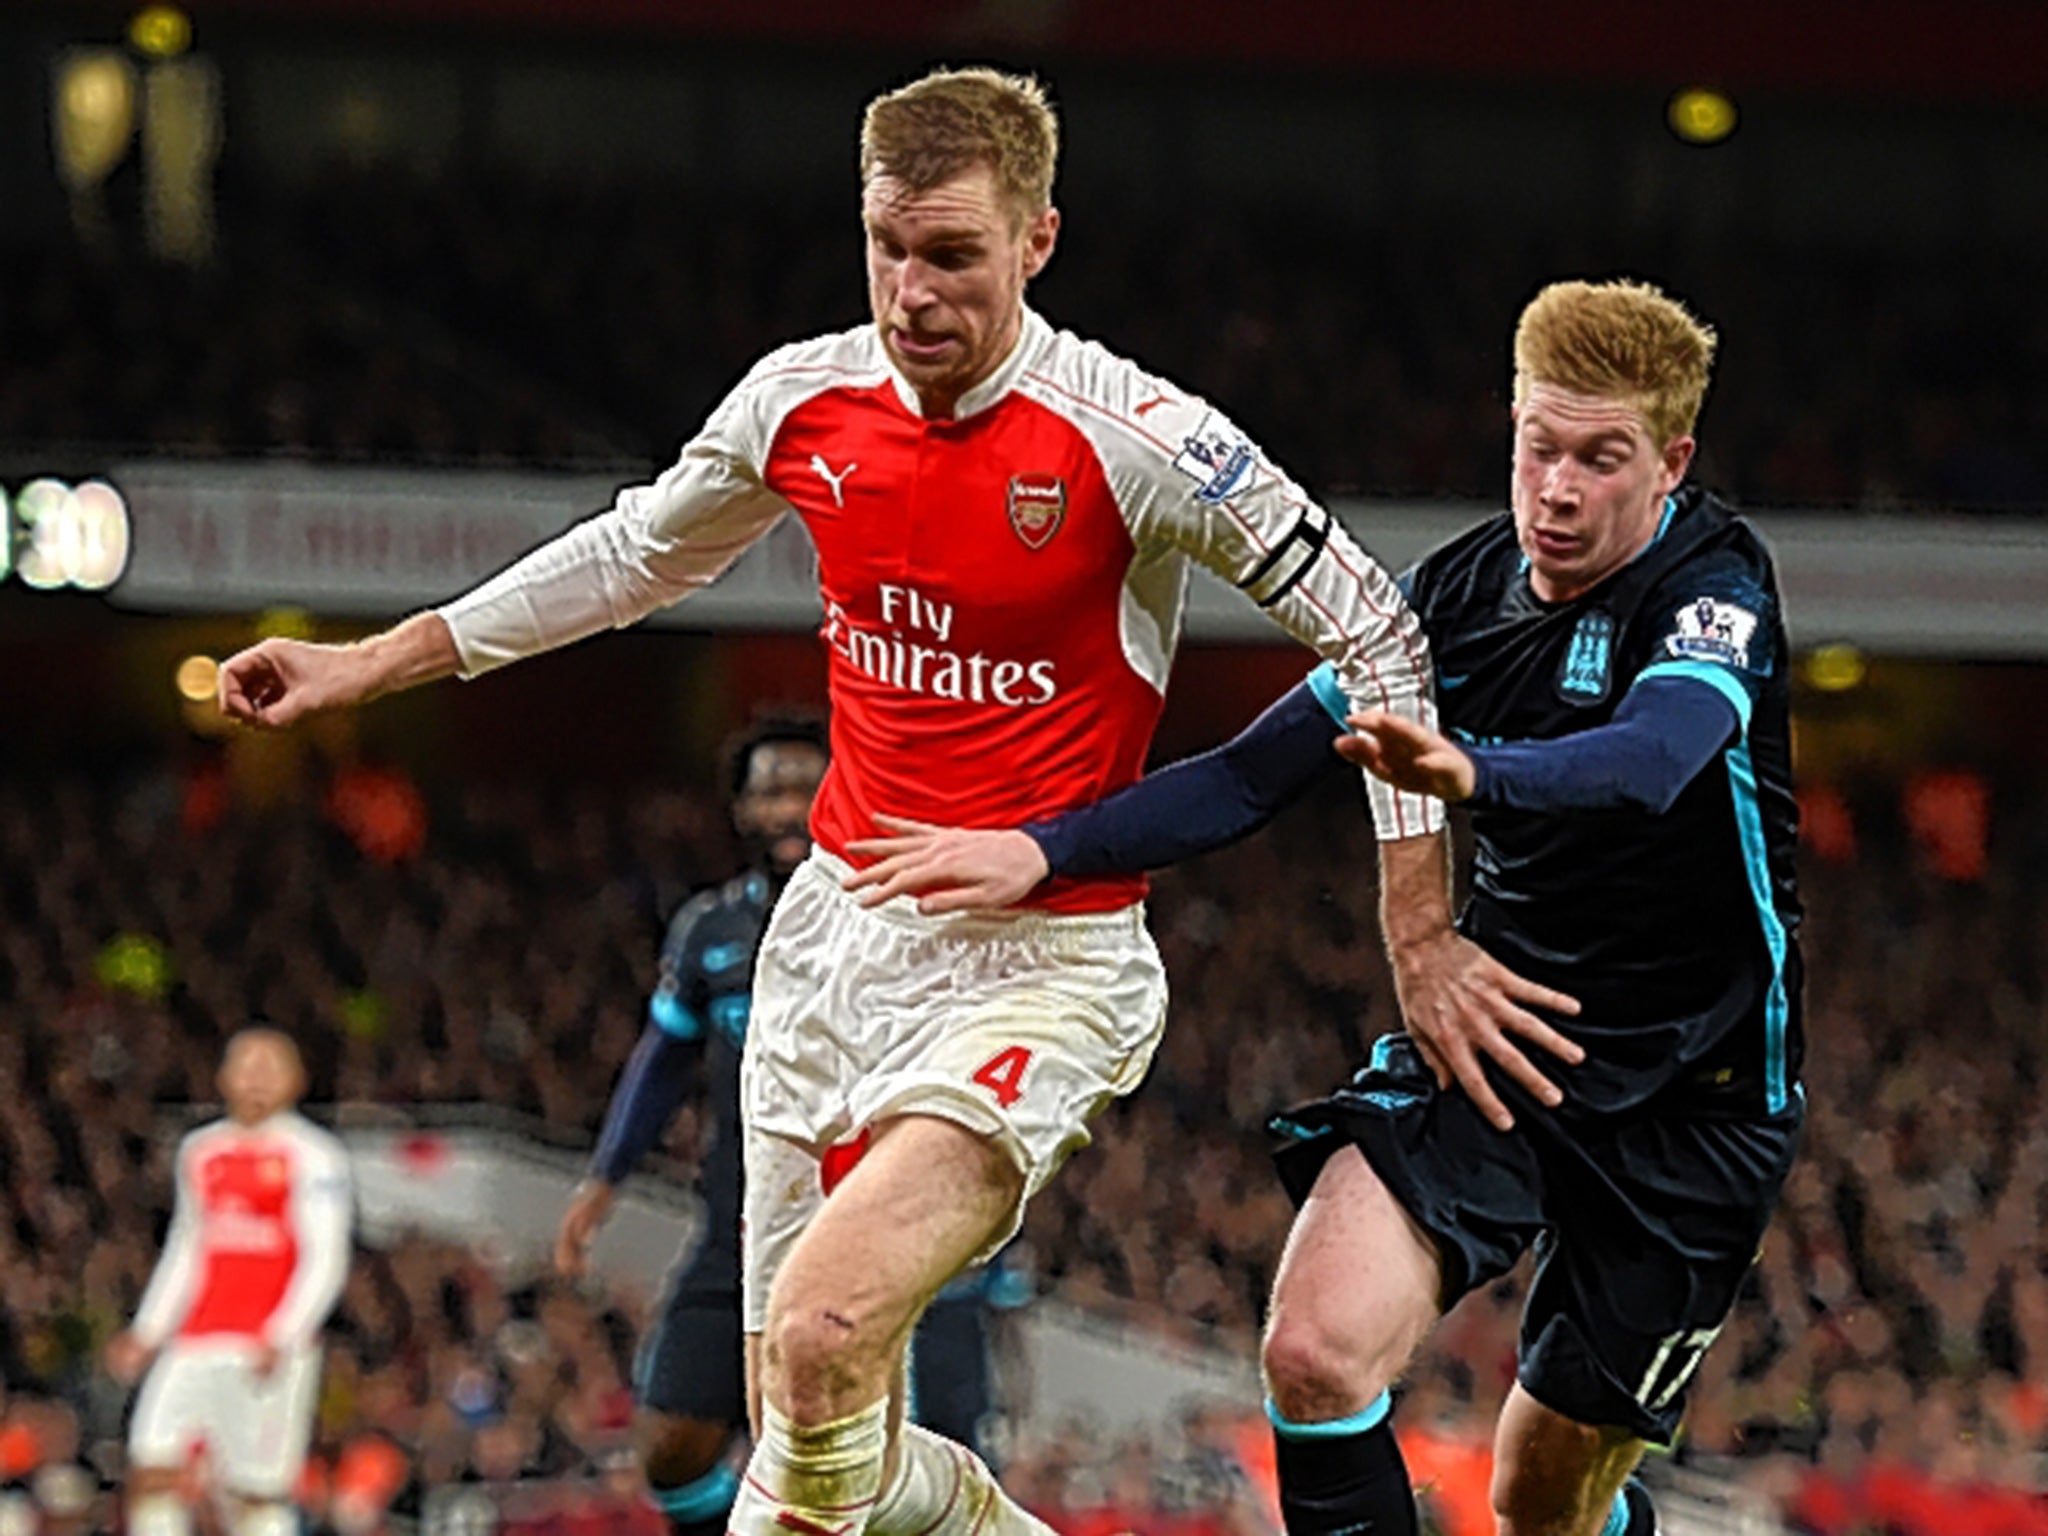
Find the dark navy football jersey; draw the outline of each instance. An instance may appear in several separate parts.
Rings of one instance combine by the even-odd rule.
[[[1584,1013],[1563,1027],[1586,1047],[1589,1060],[1560,1079],[1569,1101],[1600,1112],[1630,1107],[1676,1083],[1730,1110],[1777,1112],[1795,1095],[1800,1056],[1796,809],[1790,773],[1788,653],[1773,565],[1756,532],[1713,497],[1687,486],[1669,501],[1656,540],[1631,563],[1577,599],[1552,604],[1534,596],[1510,514],[1502,514],[1430,554],[1402,580],[1432,642],[1444,731],[1468,745],[1553,739],[1608,723],[1628,690],[1647,677],[1693,677],[1726,697],[1743,727],[1662,815],[1636,810],[1562,814],[1474,807],[1475,861],[1461,929],[1510,968],[1580,999]]]
[[[703,1042],[705,1054],[703,1074],[704,1100],[713,1122],[700,1164],[699,1185],[707,1205],[706,1241],[691,1265],[693,1286],[738,1285],[741,1194],[740,1065],[750,1010],[755,954],[776,892],[772,882],[759,871],[751,871],[691,899],[672,918],[661,951],[659,980],[648,1009],[652,1023],[677,1038]]]

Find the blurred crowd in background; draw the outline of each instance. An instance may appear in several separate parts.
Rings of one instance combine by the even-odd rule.
[[[116,1470],[123,1397],[97,1368],[99,1347],[132,1311],[168,1218],[170,1141],[188,1105],[205,1103],[226,1034],[257,1016],[291,1030],[307,1049],[316,1103],[397,1105],[484,1100],[588,1138],[641,1024],[664,912],[736,859],[717,799],[687,790],[546,789],[509,780],[442,801],[390,768],[332,769],[265,810],[242,803],[219,755],[0,782],[0,1098],[13,1107],[0,1121],[0,1482],[84,1495]],[[1883,805],[1863,806],[1856,847],[1809,848],[1809,1125],[1805,1155],[1753,1281],[1702,1373],[1681,1457],[1726,1469],[1789,1505],[1816,1532],[1943,1530],[1958,1497],[1982,1500],[1985,1531],[2042,1529],[2048,1506],[2048,1103],[2041,1052],[2048,895],[2025,875],[2048,858],[2048,819],[2005,807],[1974,862]],[[1042,1289],[1143,1325],[1249,1352],[1289,1208],[1266,1164],[1265,1115],[1335,1083],[1395,1015],[1372,912],[1371,839],[1355,788],[1338,776],[1325,795],[1249,844],[1160,878],[1152,918],[1175,990],[1173,1021],[1153,1075],[1034,1206],[1024,1237]],[[310,1507],[355,1530],[371,1509],[415,1507],[422,1488],[541,1473],[574,1477],[591,1510],[633,1486],[626,1437],[631,1354],[652,1297],[580,1289],[416,1237],[360,1256],[333,1329]],[[1008,1439],[1016,1487],[1075,1531],[1184,1520],[1187,1534],[1258,1529],[1256,1435],[1236,1415],[1192,1416],[1171,1443],[1131,1445],[1073,1426],[1033,1424]],[[1413,1372],[1402,1421],[1430,1439],[1446,1504],[1457,1496],[1456,1448],[1478,1446],[1511,1378],[1519,1280],[1505,1281],[1455,1312]],[[702,1126],[686,1112],[668,1145],[687,1162]]]
[[[390,174],[334,179],[313,194],[232,197],[217,264],[198,272],[55,243],[0,253],[0,446],[82,444],[99,450],[472,463],[605,463],[632,475],[666,462],[745,367],[772,345],[859,322],[865,311],[860,239],[851,204],[751,207],[725,199],[707,220],[702,196],[654,182],[553,191],[531,182],[416,185]],[[1535,285],[1556,275],[1601,275],[1598,239],[1496,226],[1403,228],[1400,239],[1321,210],[1187,221],[1076,206],[1055,262],[1033,293],[1047,315],[1220,402],[1302,482],[1321,493],[1498,498],[1504,486],[1509,329]],[[2048,496],[2048,330],[2038,255],[1922,256],[1704,239],[1692,230],[1638,242],[1644,271],[1697,306],[1728,339],[1703,428],[1702,477],[1751,506],[2035,510]]]

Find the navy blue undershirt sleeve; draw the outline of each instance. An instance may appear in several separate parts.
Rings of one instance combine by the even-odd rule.
[[[683,1038],[657,1021],[650,1021],[626,1066],[608,1106],[605,1123],[590,1165],[593,1177],[614,1185],[628,1176],[663,1133],[684,1099],[703,1049],[701,1038]]]
[[[1088,876],[1153,869],[1222,847],[1253,832],[1339,761],[1331,747],[1341,730],[1306,681],[1276,701],[1252,725],[1224,745],[1152,773],[1106,800],[1024,828],[1039,843],[1054,876]]]
[[[1746,724],[1728,693],[1692,676],[1654,676],[1641,679],[1624,698],[1608,725],[1553,740],[1465,748],[1478,770],[1472,806],[1542,812],[1636,809],[1662,815],[1686,787]]]

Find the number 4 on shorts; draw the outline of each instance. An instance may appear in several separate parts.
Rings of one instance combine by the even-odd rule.
[[[1031,1062],[1033,1053],[1029,1048],[1012,1044],[998,1052],[972,1074],[972,1082],[990,1089],[1000,1106],[1007,1109],[1021,1097],[1023,1077]]]

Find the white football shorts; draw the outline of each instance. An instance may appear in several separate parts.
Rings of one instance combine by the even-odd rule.
[[[136,1467],[182,1469],[201,1448],[219,1484],[228,1491],[260,1499],[288,1499],[295,1489],[310,1438],[321,1372],[321,1350],[314,1344],[283,1350],[272,1373],[260,1378],[253,1367],[255,1346],[244,1338],[223,1336],[170,1340],[151,1365],[138,1396],[129,1431],[129,1462]]]
[[[1138,904],[1101,914],[1012,913],[926,917],[906,897],[867,910],[839,884],[849,866],[816,849],[792,877],[774,910],[759,950],[742,1076],[746,1186],[743,1236],[744,1326],[752,1333],[764,1327],[769,1289],[791,1247],[823,1203],[827,1154],[887,1117],[913,1112],[949,1119],[992,1138],[1023,1171],[1026,1202],[1090,1136],[1086,1124],[1107,1103],[1134,1090],[1148,1069],[1163,1031],[1167,993],[1164,971]],[[1006,1243],[1023,1218],[1023,1202],[988,1253]]]

